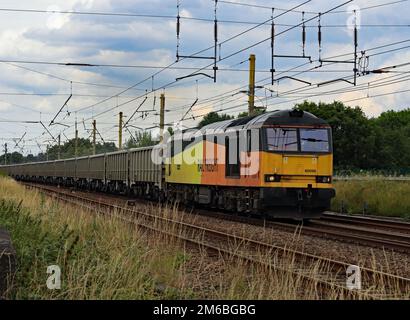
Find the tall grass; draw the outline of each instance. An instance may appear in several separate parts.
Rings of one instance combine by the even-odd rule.
[[[410,181],[387,181],[382,178],[376,178],[369,180],[359,180],[337,181],[334,184],[336,191],[336,197],[332,202],[332,210],[339,212],[344,211],[353,214],[370,214],[386,216],[400,217],[410,219]]]
[[[313,278],[328,273],[327,266],[306,263],[302,271],[293,254],[284,255],[274,252],[270,254],[253,252],[252,256],[263,261],[270,261],[275,267],[270,268],[253,266],[229,256],[211,257],[203,250],[196,248],[186,248],[185,244],[173,238],[147,231],[132,224],[117,219],[116,214],[108,215],[100,215],[93,211],[81,210],[76,207],[56,202],[36,191],[28,190],[9,179],[0,178],[0,224],[6,227],[10,232],[17,252],[18,270],[12,287],[8,294],[8,299],[191,299],[195,298],[214,299],[346,299],[341,290],[320,290],[317,281],[306,281],[303,275],[309,275]],[[47,270],[48,265],[59,265],[62,270],[62,290],[50,290],[46,288]],[[152,205],[150,213],[176,219],[184,218],[173,208],[160,208]],[[183,233],[177,228],[158,221],[154,226],[173,233]],[[240,244],[227,244],[228,248],[238,251],[244,246]],[[291,274],[289,270],[299,271],[299,275]],[[196,238],[203,241],[202,235]]]
[[[10,180],[1,179],[0,186],[1,203],[0,224],[11,232],[13,244],[17,250],[18,268],[13,288],[7,297],[14,299],[137,299],[178,298],[189,297],[190,293],[183,290],[157,290],[159,285],[165,281],[172,287],[172,282],[179,280],[181,274],[179,270],[184,257],[188,258],[181,249],[171,243],[165,247],[152,244],[153,239],[147,239],[146,235],[132,225],[122,223],[113,216],[100,216],[65,205],[61,205],[33,191],[27,191]],[[51,265],[59,265],[62,271],[62,290],[50,290],[46,288],[47,267]],[[21,208],[17,207],[21,200]]]

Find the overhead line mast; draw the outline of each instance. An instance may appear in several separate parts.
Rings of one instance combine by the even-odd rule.
[[[160,99],[160,143],[163,143],[164,137],[165,118],[165,94],[161,94]]]
[[[123,133],[123,112],[119,112],[119,129],[118,138],[119,150],[122,150],[122,143],[123,137],[122,139]]]
[[[78,155],[78,133],[77,120],[77,116],[75,119],[75,157],[79,156]]]
[[[97,132],[96,125],[96,120],[93,120],[93,127],[92,131],[93,143],[93,155],[97,154],[96,153],[96,130]]]
[[[251,54],[249,60],[249,86],[248,107],[248,112],[249,116],[250,116],[254,115],[255,110],[254,112],[255,106],[254,107],[255,99],[255,76],[256,58],[254,54]]]
[[[177,33],[177,47],[176,58],[177,58],[176,62],[180,62],[180,58],[193,59],[202,59],[209,60],[209,59],[214,61],[213,66],[213,76],[208,75],[201,72],[195,72],[186,76],[177,78],[176,81],[178,81],[186,78],[200,75],[212,78],[215,84],[217,79],[216,79],[218,67],[217,68],[218,52],[218,23],[217,14],[218,4],[218,0],[214,0],[214,43],[213,47],[214,51],[214,57],[207,56],[187,55],[179,55],[180,45],[180,33],[181,27],[180,18],[180,2],[181,1],[177,0],[177,12],[178,10],[177,19],[177,23],[176,27]]]
[[[4,156],[4,164],[7,165],[7,153],[8,151],[7,146],[8,148],[7,143],[5,143],[4,146],[4,153],[5,151]]]

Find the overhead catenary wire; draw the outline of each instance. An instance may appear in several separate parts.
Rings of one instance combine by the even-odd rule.
[[[0,60],[0,62],[13,67],[23,69],[27,71],[28,71],[39,74],[66,82],[75,84],[93,86],[102,87],[121,88],[125,88],[124,86],[120,86],[112,84],[106,84],[91,82],[80,81],[72,80],[58,76],[56,75],[41,71],[30,68],[16,64],[14,63],[27,64],[62,64],[60,63],[46,62],[44,63],[35,61],[25,60],[27,61],[15,60]],[[140,89],[138,90],[142,90],[144,89]]]
[[[119,12],[108,12],[90,11],[68,10],[54,10],[38,9],[16,8],[0,8],[0,12],[30,13],[55,14],[80,15],[81,16],[98,16],[134,18],[144,18],[167,19],[176,19],[176,16],[172,15],[163,15],[147,13]],[[235,1],[218,0],[219,3],[240,6],[244,6],[271,10],[272,6],[266,6]],[[361,7],[360,10],[368,10],[392,5],[407,2],[410,0],[397,0],[381,3],[376,5]],[[184,16],[180,16],[181,19],[203,21],[213,21],[212,19]],[[298,13],[302,13],[302,10],[294,9],[291,10],[279,7],[275,10],[284,12],[286,11]],[[331,14],[337,14],[351,12],[347,10],[336,10]],[[316,15],[319,13],[315,11],[304,10],[306,14]],[[231,22],[229,19],[224,22]],[[209,0],[213,2],[216,0]]]
[[[198,70],[198,67],[171,67],[167,68],[167,66],[141,65],[112,65],[108,64],[102,65],[90,65],[91,67],[96,66],[100,67],[117,68],[125,68],[148,69],[162,69],[166,68],[169,70]],[[9,63],[9,62],[25,64],[31,64],[60,65],[64,65],[64,63],[56,62],[52,62],[28,60],[1,60],[0,58],[0,63]],[[57,76],[45,73],[32,70],[28,70],[41,74],[58,79],[64,81],[68,82],[84,84],[91,85],[108,87],[127,88],[125,87],[112,86],[107,84],[97,84],[84,82],[80,82],[68,80]],[[249,69],[231,68],[227,67],[225,68],[218,68],[218,71],[235,72],[249,72]],[[269,73],[269,70],[264,70],[258,69],[254,72],[261,73]],[[206,68],[201,70],[212,71],[214,68]],[[145,91],[146,89],[141,88],[140,91]],[[14,65],[17,67],[25,67]],[[340,70],[335,70],[336,73]]]
[[[286,103],[295,102],[303,100],[307,98],[311,98],[317,96],[325,95],[326,93],[325,92],[321,92],[321,93],[309,95],[310,96],[304,96],[300,98],[293,99],[281,102],[278,102],[273,104],[269,104],[268,107],[271,107],[276,105],[280,105]],[[348,86],[350,87],[346,87],[347,90],[345,92],[361,91],[362,90],[366,88],[359,88]],[[284,98],[284,94],[288,94],[292,92],[297,92],[297,88],[296,90],[292,90],[282,93],[277,96],[273,97],[274,98]],[[228,108],[226,108],[230,110],[232,109],[236,109],[243,106],[246,106],[246,104],[242,104],[234,106]],[[398,81],[397,83],[401,82],[408,81],[410,80],[410,78],[408,78],[402,81]],[[313,88],[311,87],[307,88],[305,87],[306,90],[312,90]],[[268,97],[267,96],[266,100],[270,100],[272,98]],[[387,83],[386,83],[381,86],[386,86]],[[332,93],[336,94],[339,92],[334,92]]]
[[[115,97],[116,97],[134,88],[150,79],[151,79],[162,72],[162,71],[166,70],[176,64],[178,62],[173,62],[166,67],[160,70],[147,78],[140,81],[135,84],[112,96],[108,98],[106,98],[98,102],[83,108],[82,108],[76,111],[78,112],[83,111],[87,109],[92,108],[100,104],[108,101]],[[255,29],[255,28],[259,26],[255,26],[244,31],[239,34],[227,39],[222,43],[226,43],[226,42],[236,38],[238,36],[245,34],[245,33]],[[191,55],[196,55],[206,51],[212,48],[212,46],[205,49],[199,51]],[[299,5],[296,6],[288,10],[292,10],[299,7],[304,4],[309,2],[312,0],[308,0]],[[160,90],[164,88],[169,85],[162,86],[156,90]],[[137,99],[133,99],[126,103],[128,103],[136,100]],[[81,65],[85,66],[88,64],[78,64],[77,66]],[[71,63],[66,63],[66,65],[74,65]],[[277,16],[280,16],[286,13],[287,12],[285,12]],[[171,82],[170,84],[171,84],[175,82]]]
[[[345,55],[346,55],[348,54],[345,54],[341,55],[340,55],[332,57],[332,58],[339,57]],[[302,64],[301,66],[308,64],[309,63],[304,63],[306,64]],[[395,44],[397,43],[392,43]],[[350,72],[351,72],[351,71],[350,70]]]
[[[307,90],[313,90],[314,88],[310,86],[306,86],[302,87],[302,89],[308,87]],[[232,102],[236,100],[240,100],[238,99],[234,99],[229,102]],[[266,78],[261,81],[262,82],[263,80],[267,80],[269,78]],[[344,55],[348,55],[351,53],[348,53]],[[301,88],[297,89],[294,91],[299,90],[301,90],[299,89]],[[208,101],[208,103],[211,102],[213,101]],[[371,50],[373,49],[369,49],[369,51]],[[330,57],[328,58],[332,58],[334,57]],[[228,109],[230,108],[226,109],[226,110],[230,110]],[[379,47],[374,47],[377,48]],[[338,55],[341,56],[343,55]],[[219,110],[222,111],[224,110]],[[204,103],[206,103],[205,101]],[[172,111],[174,111],[173,109]]]
[[[318,71],[319,71],[319,70],[318,69]]]
[[[379,46],[372,48],[368,49],[367,51],[372,51],[376,49],[380,49],[381,48],[398,44],[408,41],[410,41],[410,40],[404,40],[395,42],[385,45]],[[349,55],[352,53],[345,53],[347,54],[343,54],[331,57],[327,57],[330,58],[340,57],[343,56]],[[303,64],[296,67],[298,67],[308,64],[306,63]],[[296,68],[291,68],[294,69]]]
[[[255,47],[269,40],[271,40],[271,36],[269,36],[269,37],[259,41],[251,45],[245,47],[239,50],[233,52],[225,56],[220,61],[228,59],[236,55]],[[320,13],[320,15],[324,15],[336,9],[344,6],[349,3],[350,3],[355,0],[349,0],[329,9],[322,13]],[[303,22],[301,22],[297,24],[274,35],[276,37],[294,29],[301,26]],[[308,19],[304,22],[309,22],[319,17],[319,13],[318,15]],[[210,67],[212,65],[208,65],[198,70],[197,72],[199,72],[206,68]],[[266,21],[271,21],[271,19],[270,19]],[[297,6],[298,7],[301,5]],[[274,17],[275,18],[278,16]]]
[[[260,5],[252,3],[246,3],[242,1],[238,1],[218,0],[221,2],[220,3],[232,5],[250,7],[264,9],[271,10],[271,6]],[[395,0],[397,1],[393,1],[382,3],[375,5],[363,7],[360,8],[361,11],[366,10],[373,9],[381,7],[387,6],[410,1],[408,0]],[[347,13],[351,11],[345,10],[336,10],[332,12],[332,14]],[[314,11],[303,11],[307,14],[316,15],[320,12]],[[296,10],[296,9],[292,11],[298,13],[302,13],[302,11],[300,10]],[[287,9],[279,8],[276,8],[276,10],[281,11],[283,11]]]
[[[170,67],[171,67],[177,63],[177,60],[169,65],[165,68],[160,70],[147,78],[144,79],[117,94],[93,104],[82,108],[77,110],[78,112],[83,111],[87,109],[92,108],[95,106],[108,101],[115,97],[120,95],[126,92],[130,89],[135,87],[151,79]],[[256,26],[246,30],[227,39],[220,43],[225,43],[234,39],[241,35],[242,35],[255,29],[258,26]],[[177,82],[178,81],[173,81],[165,85],[159,87],[154,90],[150,92],[152,92],[164,89],[169,86]],[[213,48],[213,46],[201,50],[190,55],[192,56],[200,54],[209,50]],[[312,0],[308,0],[299,5],[296,6],[290,9],[299,7],[304,4],[309,2]],[[109,112],[113,109],[111,108],[97,115],[106,114],[104,113]],[[127,104],[134,101],[139,98],[136,98],[122,104],[123,105]],[[202,67],[199,71],[203,70]],[[286,14],[283,13],[279,15]],[[212,66],[212,64],[209,66],[208,67]]]

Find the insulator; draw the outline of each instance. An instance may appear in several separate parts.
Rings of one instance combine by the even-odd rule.
[[[178,14],[177,19],[177,36],[179,39],[180,33],[180,17]]]
[[[318,39],[319,47],[321,47],[322,41],[321,21],[321,13],[319,13],[319,17],[318,30]]]
[[[303,51],[303,55],[305,55],[306,36],[306,29],[304,15],[306,13],[302,12],[302,24],[303,22],[302,31],[302,43]]]
[[[274,45],[275,29],[275,25],[274,22],[272,22],[271,33],[271,46],[273,49]]]
[[[321,47],[322,39],[321,25],[320,27],[319,25],[318,37],[319,47]]]
[[[180,0],[177,0],[177,22],[176,27],[177,39],[176,52],[176,56],[178,62],[179,60],[179,56],[180,38],[180,28],[181,30],[180,23]]]
[[[214,13],[214,35],[215,47],[218,41],[218,27],[217,14],[218,4],[218,0],[215,0]],[[216,52],[215,54],[215,60],[216,58]]]
[[[356,48],[358,45],[358,31],[356,26],[355,25],[354,32],[354,42]]]
[[[218,23],[216,19],[214,21],[214,37],[216,44],[218,41]]]

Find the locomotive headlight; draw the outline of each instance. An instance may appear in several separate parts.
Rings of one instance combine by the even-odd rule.
[[[332,177],[330,176],[317,176],[316,178],[316,182],[319,183],[331,183],[332,179]]]
[[[265,177],[265,182],[280,182],[281,180],[281,176],[276,174],[266,174]]]

